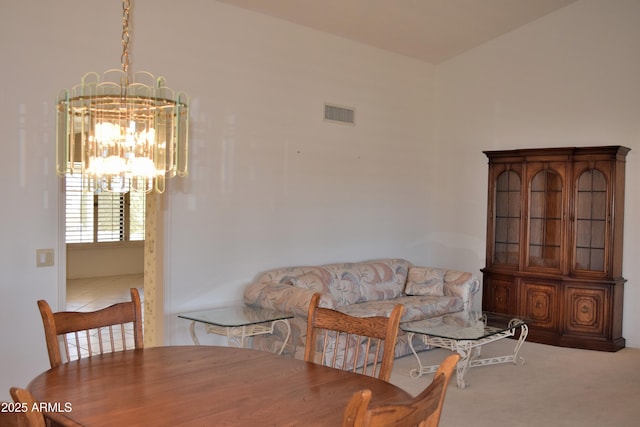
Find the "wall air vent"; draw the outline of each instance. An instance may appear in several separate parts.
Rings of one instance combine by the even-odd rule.
[[[355,123],[355,109],[348,107],[343,107],[329,104],[325,104],[324,113],[324,119],[328,121],[340,123],[353,124]]]

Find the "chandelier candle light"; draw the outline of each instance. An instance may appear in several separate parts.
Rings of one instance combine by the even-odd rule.
[[[148,72],[136,72],[132,79],[129,70],[129,17],[131,6],[130,0],[123,0],[123,17],[121,70],[109,70],[104,73],[102,82],[98,73],[90,72],[83,77],[80,84],[69,90],[61,91],[57,104],[57,173],[63,177],[67,174],[82,173],[83,189],[90,192],[103,191],[122,193],[131,191],[164,193],[165,189],[165,178],[186,175],[188,163],[188,132],[189,112],[188,97],[183,93],[177,93],[166,87],[163,77],[156,78]]]

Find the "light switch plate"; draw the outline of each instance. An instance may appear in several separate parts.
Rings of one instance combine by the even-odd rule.
[[[54,249],[36,249],[36,266],[41,267],[54,266]]]

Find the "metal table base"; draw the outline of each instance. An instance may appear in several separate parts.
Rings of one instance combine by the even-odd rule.
[[[413,345],[413,339],[414,335],[420,335],[425,344],[457,352],[462,357],[457,365],[456,372],[457,384],[458,388],[464,389],[468,384],[465,379],[466,374],[468,369],[472,367],[506,363],[510,363],[523,365],[525,361],[518,353],[528,334],[528,328],[526,324],[517,324],[519,321],[514,319],[513,323],[517,325],[513,328],[487,337],[476,340],[463,340],[450,338],[432,337],[427,335],[410,332],[408,334],[409,345],[418,362],[418,368],[410,370],[410,377],[417,378],[425,374],[433,373],[438,369],[439,365],[423,366],[422,362],[419,357]],[[513,336],[518,328],[521,332],[515,346],[513,354],[479,359],[483,345]]]
[[[270,322],[269,326],[262,324],[255,324],[233,327],[229,327],[205,324],[206,333],[211,333],[227,337],[228,346],[244,347],[245,339],[253,336],[265,334],[273,334],[276,325],[279,321],[286,326],[287,332],[283,343],[278,353],[281,354],[285,348],[291,333],[291,328],[288,319],[279,319]],[[190,327],[191,336],[195,345],[201,345],[196,334],[195,327],[196,321],[192,321]]]

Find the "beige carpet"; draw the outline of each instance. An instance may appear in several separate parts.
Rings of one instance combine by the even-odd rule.
[[[560,426],[575,427],[634,427],[640,425],[640,349],[624,349],[615,353],[570,349],[525,342],[519,354],[525,358],[525,365],[504,364],[471,368],[467,374],[467,388],[458,390],[454,377],[449,385],[440,423],[441,427],[471,426],[476,427]],[[414,355],[396,359],[390,381],[415,395],[430,383],[432,375],[426,375],[416,379],[410,378],[408,372],[418,365]],[[507,354],[513,351],[514,340],[507,339],[483,346],[483,356]],[[439,364],[450,352],[441,348],[419,353],[424,364]]]

